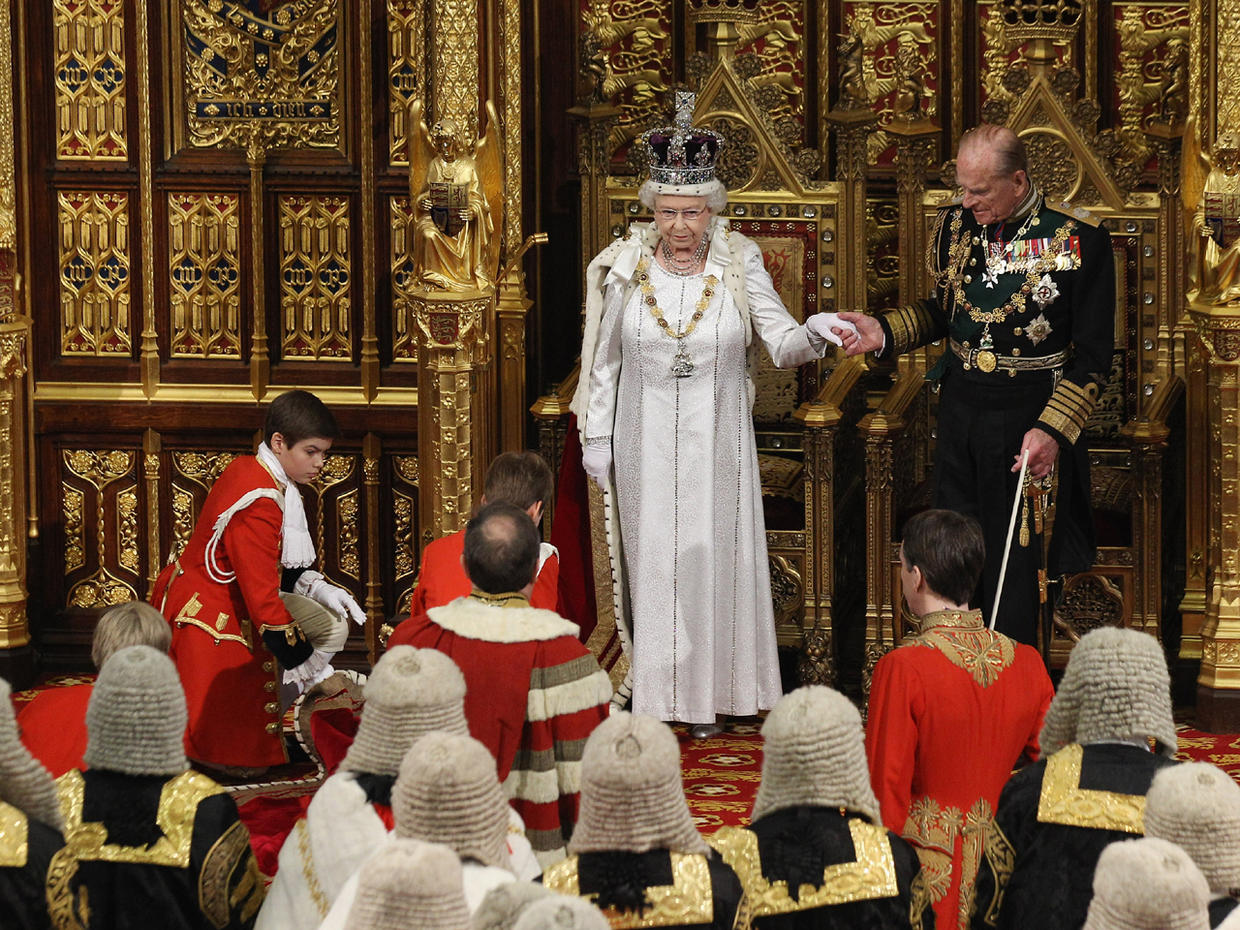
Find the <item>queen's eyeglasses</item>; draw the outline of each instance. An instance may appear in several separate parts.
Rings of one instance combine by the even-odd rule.
[[[686,222],[691,223],[695,221],[707,211],[702,208],[687,208],[682,210],[668,209],[660,209],[655,212],[657,217],[666,222],[673,222],[679,217],[683,218]]]

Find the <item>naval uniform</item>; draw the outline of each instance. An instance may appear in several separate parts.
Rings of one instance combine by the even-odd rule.
[[[1064,204],[1050,206],[1033,186],[1009,219],[983,228],[966,208],[956,203],[940,210],[930,255],[936,286],[933,298],[885,312],[879,318],[886,342],[879,355],[900,353],[946,337],[947,350],[927,378],[941,383],[935,471],[935,506],[973,515],[982,525],[987,556],[980,592],[987,618],[991,615],[1018,476],[1010,471],[1028,429],[1039,427],[1058,442],[1056,505],[1047,565],[1051,577],[1087,569],[1093,562],[1095,547],[1089,504],[1088,461],[1080,436],[1110,374],[1114,339],[1115,283],[1110,235],[1087,213]],[[1036,644],[1040,537],[1034,516],[1024,514],[1022,532],[1013,542],[997,629],[1020,642]]]

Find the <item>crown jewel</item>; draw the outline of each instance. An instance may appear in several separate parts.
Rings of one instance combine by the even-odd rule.
[[[712,130],[692,127],[691,121],[696,99],[696,93],[676,90],[674,126],[651,129],[640,136],[649,158],[651,180],[656,183],[680,186],[705,183],[714,179],[716,162],[724,143],[724,138]]]

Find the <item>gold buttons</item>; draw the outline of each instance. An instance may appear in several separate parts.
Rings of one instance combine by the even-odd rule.
[[[279,703],[273,701],[265,704],[264,707],[265,712],[269,714],[275,714],[279,712]]]
[[[1021,352],[1019,348],[1012,348],[1012,355],[1016,357],[1020,356]]]
[[[274,673],[274,663],[272,660],[268,660],[263,663],[262,667],[264,672],[270,673]]]
[[[1015,369],[1008,369],[1008,373],[1009,377],[1013,378],[1015,377],[1017,373]]]
[[[279,731],[279,724],[275,722],[265,724],[265,729],[267,733],[274,735]]]
[[[971,275],[966,274],[964,277],[964,282],[967,284],[971,283],[972,280]]]
[[[263,686],[265,691],[271,692],[275,692],[275,682],[272,680],[265,681]]]
[[[970,342],[965,340],[962,344],[963,348],[968,349],[970,348]]]
[[[980,237],[976,236],[972,236],[972,244],[975,245],[979,245],[980,243]]]
[[[1023,335],[1023,328],[1018,326],[1013,329],[1013,334],[1018,337]]]

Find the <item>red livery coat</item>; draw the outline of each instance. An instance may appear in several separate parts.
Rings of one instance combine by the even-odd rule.
[[[874,671],[870,696],[866,743],[872,783],[885,825],[912,844],[919,856],[939,929],[967,928],[972,891],[988,828],[1003,787],[1023,752],[1036,759],[1042,719],[1055,692],[1037,651],[983,627],[980,611],[938,611],[922,618],[921,634],[879,659]]]
[[[424,550],[417,582],[412,597],[410,619],[420,617],[432,608],[445,605],[459,597],[467,597],[471,592],[472,586],[462,564],[465,529],[433,541]],[[558,554],[553,553],[545,560],[540,568],[530,599],[530,606],[554,611],[557,607],[559,566]]]
[[[178,669],[186,695],[189,717],[185,743],[189,758],[217,765],[256,767],[286,762],[279,697],[280,666],[261,640],[263,629],[280,629],[294,622],[280,600],[283,487],[254,456],[242,456],[233,461],[212,485],[184,554],[159,575],[151,599],[174,627],[170,655]],[[206,569],[205,550],[218,517],[248,493],[257,489],[272,491],[271,496],[260,496],[231,517],[216,548],[215,561],[219,570],[236,576],[224,585],[213,579]]]

